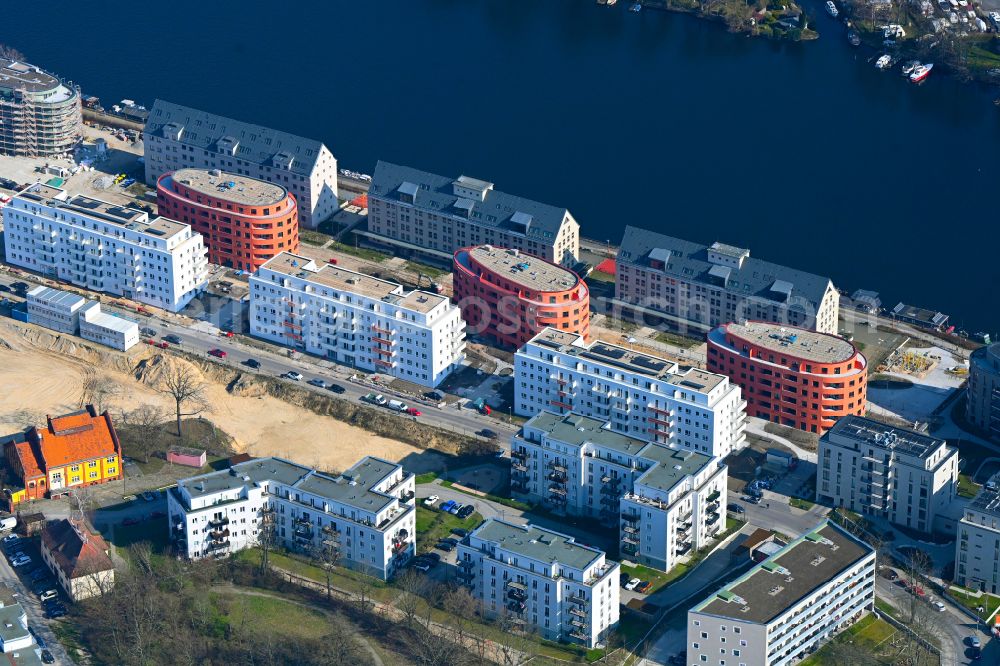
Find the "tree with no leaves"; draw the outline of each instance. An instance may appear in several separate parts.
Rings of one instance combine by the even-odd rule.
[[[148,464],[152,453],[159,447],[159,434],[166,417],[162,409],[157,406],[144,404],[131,411],[123,411],[121,415],[122,420],[127,427],[122,434],[127,436],[129,456],[140,457]]]
[[[98,414],[102,413],[109,408],[112,402],[120,393],[120,386],[107,376],[99,374],[95,368],[87,368],[82,379],[79,406],[93,405]]]
[[[182,418],[197,415],[208,409],[206,393],[207,384],[198,377],[197,372],[190,366],[178,364],[171,364],[162,374],[156,386],[156,390],[169,396],[174,400],[176,416],[177,436],[182,438]]]

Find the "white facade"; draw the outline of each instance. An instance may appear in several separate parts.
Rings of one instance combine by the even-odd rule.
[[[893,523],[927,533],[944,530],[941,523],[949,519],[947,511],[957,495],[959,455],[957,449],[947,446],[946,442],[909,429],[888,426],[882,423],[855,416],[842,417],[820,440],[818,456],[817,501],[830,506],[843,507],[860,514],[880,517]]]
[[[144,135],[145,176],[147,185],[154,187],[160,175],[183,168],[217,169],[281,185],[294,196],[299,207],[299,218],[301,226],[313,229],[339,209],[337,161],[325,145],[320,142],[193,109],[158,99],[150,112]]]
[[[521,526],[490,518],[459,543],[457,560],[459,577],[481,603],[483,616],[508,618],[511,628],[518,627],[549,640],[563,640],[592,649],[602,642],[619,622],[619,564],[605,560],[604,551],[575,543],[571,537],[532,525]]]
[[[390,579],[415,550],[414,475],[406,473],[400,465],[367,456],[337,478],[279,458],[262,458],[235,465],[228,470],[184,479],[168,492],[169,529],[177,549],[188,557],[223,556],[258,544],[263,530],[272,532],[274,545],[312,555],[319,550],[338,553],[338,564],[384,579]]]
[[[78,332],[80,311],[88,301],[79,295],[42,286],[37,286],[29,291],[27,295],[28,322],[59,332],[74,335]]]
[[[966,508],[957,528],[955,572],[955,583],[974,590],[981,590],[994,594],[1000,593],[1000,494],[995,476]]]
[[[689,610],[687,620],[687,664],[694,666],[783,666],[797,663],[838,632],[852,625],[874,607],[875,551],[832,523],[824,523],[811,532],[797,539],[739,578]]]
[[[693,549],[701,549],[726,527],[720,507],[726,500],[727,467],[718,459],[688,450],[672,448],[614,432],[606,422],[577,414],[559,414],[546,410],[529,420],[511,442],[511,489],[518,495],[544,504],[551,511],[595,517],[607,524],[620,526],[621,552],[634,562],[667,571]]]
[[[120,296],[173,312],[179,311],[205,289],[208,275],[207,252],[200,234],[193,232],[189,226],[163,218],[152,218],[143,211],[119,206],[82,196],[69,196],[61,189],[37,184],[18,194],[2,211],[7,263],[92,290]]]
[[[0,652],[8,654],[24,650],[33,646],[34,638],[28,628],[27,616],[22,606],[18,602],[0,607]],[[9,663],[17,663],[13,658]]]
[[[102,312],[100,303],[92,302],[80,311],[80,337],[95,342],[123,351],[127,350],[139,342],[140,331],[137,323],[106,313]]]
[[[581,336],[546,328],[515,353],[515,413],[529,417],[544,410],[576,413],[609,421],[612,431],[721,458],[745,446],[745,401],[738,386],[730,383],[727,377],[695,368],[682,369],[674,362],[601,342],[587,344]]]
[[[435,387],[446,377],[461,366],[465,357],[465,326],[460,309],[443,296],[419,291],[403,292],[403,286],[330,265],[318,266],[310,259],[289,253],[282,253],[267,262],[250,278],[250,331],[252,335],[353,367],[395,377],[427,387]]]

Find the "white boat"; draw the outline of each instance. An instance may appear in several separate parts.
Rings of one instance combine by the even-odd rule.
[[[901,69],[901,73],[906,76],[909,76],[913,72],[915,68],[922,64],[916,60],[912,60],[905,63],[904,64]]]
[[[892,64],[892,59],[890,55],[885,54],[876,59],[875,66],[880,70],[884,70],[889,68]]]
[[[640,12],[642,8],[642,4],[639,2],[635,2],[630,8],[631,13],[632,12]]]
[[[923,65],[919,65],[910,73],[909,78],[911,82],[918,83],[927,78],[934,66],[933,63]]]
[[[826,5],[826,9],[830,16],[834,18],[838,17],[839,12],[836,6],[832,0],[827,0]]]

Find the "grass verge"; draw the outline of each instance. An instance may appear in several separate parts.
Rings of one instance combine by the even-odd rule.
[[[981,487],[972,481],[971,477],[965,474],[959,474],[958,493],[959,497],[974,498],[979,491]]]
[[[808,510],[815,506],[813,502],[803,499],[795,497],[791,497],[789,500],[789,506],[800,509],[804,510]]]
[[[673,333],[664,331],[655,334],[655,339],[662,343],[676,346],[687,349],[696,346],[702,342],[702,340],[690,338]]]
[[[451,535],[453,529],[461,528],[471,530],[482,522],[483,518],[479,513],[475,513],[463,520],[454,515],[436,510],[418,506],[416,510],[417,552],[421,553],[433,550],[435,544],[441,539]]]
[[[335,241],[328,247],[330,249],[374,262],[381,263],[390,257],[380,252]]]
[[[954,586],[947,591],[955,600],[973,612],[979,614],[978,607],[984,607],[984,612],[979,615],[984,618],[990,617],[1000,606],[1000,597],[984,593],[978,596]]]

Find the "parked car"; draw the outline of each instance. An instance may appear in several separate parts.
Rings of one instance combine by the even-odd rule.
[[[20,557],[14,558],[11,562],[11,566],[15,568],[19,568],[27,565],[31,563],[32,561],[31,557],[22,553]]]
[[[144,501],[150,502],[155,501],[156,497],[152,492],[147,491],[140,494]]]
[[[981,647],[981,641],[977,635],[971,635],[967,637],[966,642],[969,646],[976,648]]]
[[[625,587],[629,581],[631,576],[627,573],[622,572],[624,573],[620,573],[620,586]]]
[[[423,555],[422,557],[430,562],[431,566],[435,566],[441,561],[441,556],[436,553],[430,552]]]
[[[58,593],[54,588],[50,588],[42,592],[39,596],[42,602],[52,599],[58,598]]]
[[[212,348],[208,353],[208,354],[218,358],[223,359],[227,357],[227,352],[223,350],[216,348]]]
[[[447,537],[440,539],[441,544],[442,543],[447,543],[453,546],[457,546],[459,542],[458,541],[458,540],[451,537]]]
[[[437,548],[445,552],[451,552],[456,547],[446,542],[439,542],[436,544],[436,548]]]
[[[452,528],[451,532],[461,538],[468,536],[469,532],[467,529],[461,528]]]
[[[318,378],[314,378],[306,382],[310,385],[315,386],[319,388],[326,388],[326,384],[324,380]]]
[[[431,495],[423,500],[424,506],[430,507],[434,505],[440,498],[436,495]]]
[[[51,652],[47,649],[42,649],[41,654],[41,659],[44,664],[51,664],[55,663],[55,659]]]
[[[459,509],[456,513],[458,517],[464,520],[471,516],[475,512],[475,508],[471,505],[465,505]]]
[[[249,358],[245,361],[245,365],[251,368],[255,369],[259,369],[261,365],[257,359]]]
[[[285,373],[284,377],[291,380],[295,381],[299,381],[304,377],[301,373],[294,371],[289,371]]]
[[[416,409],[416,408],[411,407],[406,409],[406,413],[414,417],[417,417],[422,415],[421,411]]]
[[[972,647],[967,651],[968,657],[972,660],[980,660],[982,657],[982,651],[980,647]]]
[[[443,512],[449,512],[457,503],[453,500],[448,500],[439,506],[439,510]]]
[[[448,512],[454,515],[457,515],[459,511],[463,508],[462,504],[456,502],[453,506],[448,509]]]
[[[56,619],[65,616],[67,613],[66,607],[61,605],[53,606],[46,609],[46,616],[51,619]]]
[[[946,606],[939,600],[935,599],[929,602],[938,612],[943,612],[946,610]]]
[[[734,513],[745,513],[745,509],[742,505],[735,503],[729,503],[727,506],[727,510]]]
[[[635,591],[643,594],[647,593],[652,587],[652,583],[648,581],[642,581],[635,587]]]
[[[630,591],[635,589],[641,582],[641,580],[633,577],[624,585],[625,589]]]
[[[343,386],[336,384],[332,383],[327,386],[327,389],[336,394],[342,394],[346,392],[346,390]]]
[[[162,338],[167,342],[173,344],[178,345],[182,344],[182,339],[178,335],[174,334],[168,334]]]
[[[440,401],[444,400],[444,396],[441,392],[437,391],[424,392],[423,396],[428,399],[440,402]]]
[[[54,588],[54,582],[50,579],[44,578],[37,581],[32,585],[32,592],[37,595],[41,595],[45,591],[51,588]]]
[[[14,544],[20,541],[20,537],[15,534],[10,534],[0,539],[0,544],[5,548]]]
[[[896,581],[899,577],[898,573],[890,567],[883,567],[880,571],[880,575],[887,580],[892,581]]]
[[[498,435],[495,431],[485,428],[476,433],[476,434],[484,438],[492,440],[494,439],[498,439]]]
[[[33,570],[29,574],[29,578],[33,581],[40,581],[48,576],[48,570],[44,566],[40,566]]]
[[[151,337],[155,337],[159,334],[157,330],[150,327],[143,327],[140,332],[144,336]]]

